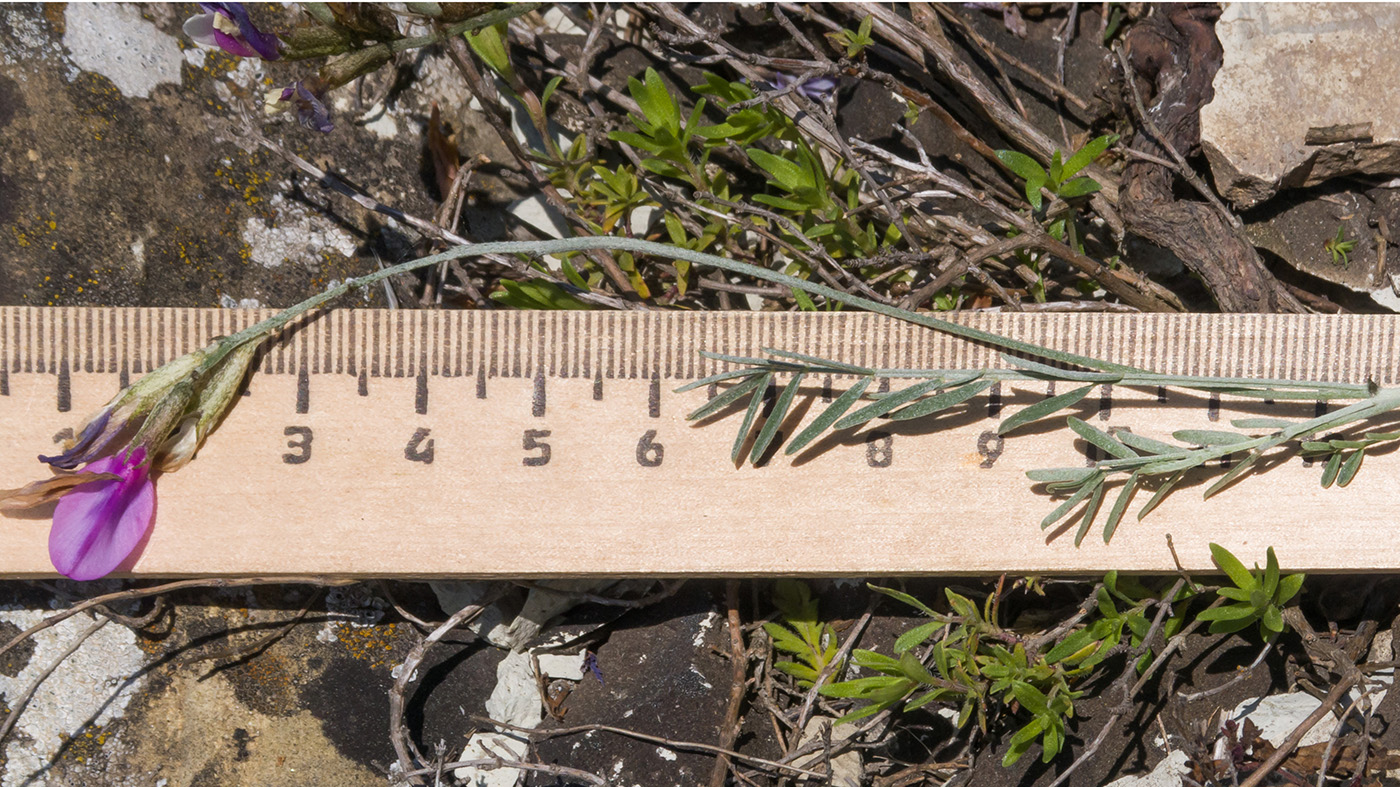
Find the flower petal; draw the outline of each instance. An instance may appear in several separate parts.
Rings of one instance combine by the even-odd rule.
[[[104,480],[120,480],[119,476],[107,473],[82,472],[84,473],[62,473],[49,478],[36,481],[18,489],[0,490],[0,510],[15,510],[31,508],[57,501],[74,487]]]
[[[264,33],[254,26],[246,10],[241,3],[228,2],[220,4],[224,13],[235,21],[242,35],[242,38],[255,52],[248,56],[259,56],[266,60],[276,60],[280,57],[278,39],[275,35]]]
[[[82,473],[115,473],[121,480],[100,481],[76,487],[61,499],[55,509],[49,540],[50,558],[57,570],[72,579],[85,580],[101,578],[116,569],[141,542],[152,522],[155,504],[154,484],[149,477],[149,467],[144,464],[145,448],[139,448],[127,455],[120,454],[91,463]]]
[[[230,54],[247,58],[258,57],[258,52],[244,41],[229,35],[215,28],[212,34],[217,46]]]
[[[300,80],[293,85],[296,90],[296,102],[298,109],[298,121],[303,127],[323,133],[329,133],[335,127],[330,119],[329,110],[319,97]]]
[[[220,46],[214,36],[214,19],[216,15],[212,12],[193,16],[186,20],[182,28],[185,35],[192,40],[204,46],[213,47]]]

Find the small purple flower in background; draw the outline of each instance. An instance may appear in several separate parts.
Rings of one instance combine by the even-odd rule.
[[[155,508],[155,492],[144,447],[137,448],[92,462],[78,474],[109,474],[116,477],[75,486],[60,499],[55,509],[49,539],[50,560],[58,571],[74,580],[88,580],[100,578],[115,570],[137,547],[150,528]]]
[[[823,103],[834,95],[837,85],[836,78],[829,76],[817,76],[805,80],[794,89],[814,102]],[[793,85],[798,82],[798,78],[782,72],[776,72],[770,84],[774,90],[781,90]]]
[[[598,663],[597,655],[592,651],[586,651],[584,662],[584,666],[598,681],[601,685],[605,685],[602,673]]]
[[[276,35],[261,32],[253,24],[246,10],[240,2],[199,3],[205,13],[191,17],[183,25],[183,32],[193,40],[206,46],[215,47],[240,57],[257,57],[267,60],[277,60],[280,56],[280,42]]]
[[[270,115],[279,113],[295,106],[299,123],[306,128],[328,134],[335,127],[330,118],[329,110],[317,92],[307,85],[307,81],[318,82],[314,80],[299,80],[287,87],[270,91],[265,96],[265,112]]]

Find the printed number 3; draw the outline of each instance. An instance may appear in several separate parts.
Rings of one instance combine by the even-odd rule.
[[[282,457],[285,464],[300,464],[308,462],[311,457],[311,449],[313,437],[312,431],[309,427],[289,426],[284,429],[284,436],[301,438],[287,441],[287,448],[297,449],[298,453],[284,453]]]

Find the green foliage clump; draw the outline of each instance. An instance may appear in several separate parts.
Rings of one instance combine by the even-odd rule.
[[[795,657],[796,660],[781,661],[774,664],[774,668],[794,678],[799,687],[807,688],[815,684],[824,671],[839,672],[843,664],[837,661],[838,647],[835,634],[830,625],[819,620],[818,600],[813,597],[807,584],[796,580],[784,579],[777,582],[773,599],[782,617],[782,622],[767,622],[763,627],[777,650]]]

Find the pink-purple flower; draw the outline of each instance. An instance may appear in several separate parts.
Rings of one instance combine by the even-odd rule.
[[[243,4],[235,2],[199,3],[205,13],[191,17],[184,23],[183,32],[197,43],[221,49],[238,57],[258,57],[268,61],[280,59],[280,42],[276,35],[262,32],[252,22]]]
[[[235,399],[263,335],[227,338],[161,366],[119,393],[87,421],[59,455],[39,457],[55,472],[52,476],[13,490],[0,490],[0,508],[30,508],[56,502],[49,542],[50,559],[57,571],[76,580],[97,579],[121,567],[140,546],[151,527],[155,510],[154,473],[176,471],[194,458],[195,454]]]
[[[136,549],[150,528],[155,510],[155,489],[150,477],[151,468],[144,447],[138,447],[90,463],[79,474],[112,474],[113,478],[82,484],[71,489],[60,499],[55,509],[49,539],[50,560],[60,573],[77,580],[98,579],[114,571]]]

